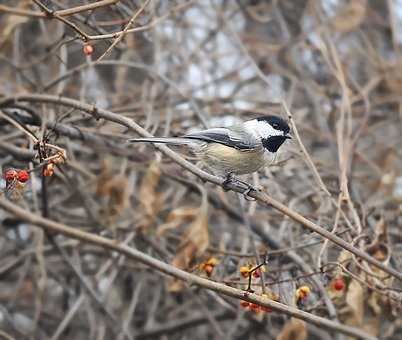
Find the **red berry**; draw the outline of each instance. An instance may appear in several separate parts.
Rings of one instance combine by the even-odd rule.
[[[263,306],[259,307],[261,308],[261,310],[267,313],[269,313],[273,311],[271,308]]]
[[[242,301],[241,300],[240,305],[245,308],[248,307],[249,307],[250,303],[246,301]]]
[[[261,274],[261,270],[259,269],[255,270],[253,273],[253,277],[256,278],[260,278]]]
[[[249,309],[256,313],[260,312],[261,309],[259,305],[257,304],[251,303],[249,307],[251,308]]]
[[[17,171],[13,169],[10,169],[6,171],[4,177],[7,182],[12,181],[18,177],[18,173]]]
[[[88,44],[84,46],[83,49],[84,54],[88,56],[92,54],[94,51],[94,47],[92,45]]]
[[[345,283],[343,279],[342,278],[338,278],[334,280],[333,284],[333,288],[338,291],[340,291],[344,289],[345,287]]]
[[[29,179],[29,173],[25,170],[20,170],[18,173],[18,181],[22,183],[24,183],[28,181]]]

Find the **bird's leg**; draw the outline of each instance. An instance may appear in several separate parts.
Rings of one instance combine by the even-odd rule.
[[[258,191],[255,187],[246,182],[243,181],[239,179],[234,176],[233,172],[229,172],[226,176],[225,180],[222,184],[223,189],[226,191],[230,190],[229,185],[232,184],[236,184],[234,183],[240,184],[246,187],[245,191],[242,193],[244,196],[246,200],[255,200],[247,195],[253,190]]]
[[[223,187],[224,191],[228,191],[230,190],[229,186],[230,184],[235,182],[236,181],[236,177],[235,179],[233,172],[228,172],[226,176],[224,182],[222,184],[222,189]]]
[[[245,199],[249,201],[255,201],[256,199],[249,196],[249,193],[254,190],[255,191],[257,191],[257,189],[251,185],[249,183],[248,186],[244,192],[242,193]],[[246,182],[245,184],[247,184]]]

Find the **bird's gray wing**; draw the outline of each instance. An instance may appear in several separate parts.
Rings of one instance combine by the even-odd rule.
[[[213,142],[221,144],[241,150],[253,150],[257,148],[261,147],[261,142],[256,138],[239,127],[234,126],[230,128],[213,128],[209,129],[188,134],[182,137],[192,139],[209,142]]]

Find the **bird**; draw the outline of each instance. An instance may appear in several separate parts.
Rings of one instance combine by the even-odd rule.
[[[192,150],[200,161],[215,174],[225,178],[223,185],[224,186],[235,180],[235,176],[249,174],[257,171],[263,167],[269,165],[274,161],[279,149],[287,139],[291,139],[290,128],[287,122],[283,119],[277,116],[271,115],[266,115],[227,127],[212,128],[204,130],[189,133],[179,137],[164,137],[134,138],[128,139],[128,142],[135,143],[143,142],[146,143],[161,143],[175,145],[186,145]]]

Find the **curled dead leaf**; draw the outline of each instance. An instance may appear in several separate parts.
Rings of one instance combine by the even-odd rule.
[[[162,207],[160,194],[157,190],[160,180],[161,173],[159,160],[154,160],[150,165],[145,175],[142,179],[139,190],[139,196],[140,202],[144,210],[144,214],[143,218],[139,224],[142,228],[145,228],[152,224],[161,208]]]
[[[305,322],[299,319],[292,318],[286,323],[281,331],[277,337],[277,340],[303,340],[307,339],[307,331],[306,327]]]
[[[158,236],[162,236],[163,234],[169,230],[174,229],[178,227],[184,223],[190,221],[196,216],[199,210],[199,208],[189,207],[180,207],[176,209],[175,209],[171,212],[169,214],[166,219],[166,222],[158,227],[157,230],[157,234]]]
[[[373,257],[382,262],[383,264],[388,265],[391,257],[391,250],[388,244],[388,234],[387,223],[382,215],[376,224],[375,229],[375,238],[372,243],[368,245],[364,250]],[[375,273],[375,277],[370,278],[375,281],[380,285],[384,284],[392,287],[393,278],[383,271],[371,265],[369,265],[372,272]]]
[[[396,62],[389,65],[383,70],[384,74],[384,84],[388,91],[392,92],[393,93],[399,93],[402,85],[402,74],[401,70],[402,62],[398,59]]]
[[[161,173],[159,166],[160,163],[157,161],[153,161],[150,165],[146,173],[141,182],[139,192],[140,197],[140,201],[142,205],[145,209],[147,215],[151,216],[155,215],[157,209],[156,204],[157,200],[156,195],[156,189],[158,185],[160,179]]]
[[[102,196],[106,198],[106,201],[104,205],[103,214],[107,219],[112,219],[122,214],[129,204],[129,194],[130,196],[128,181],[124,175],[120,174],[115,174],[112,169],[109,161],[105,161],[102,166],[102,171],[98,178],[96,185],[96,193],[98,196]]]
[[[182,237],[182,241],[178,249],[177,253],[172,262],[173,266],[183,269],[189,268],[192,262],[197,258],[201,257],[207,249],[209,245],[208,220],[208,206],[207,195],[204,189],[202,189],[202,203],[194,220],[183,235]],[[182,283],[178,281],[174,281],[168,289],[172,292],[180,291],[182,288]]]
[[[361,326],[363,322],[364,310],[364,289],[358,281],[352,280],[348,286],[348,290],[346,296],[346,302],[349,311],[348,316],[345,320],[347,324],[354,326]]]
[[[25,23],[29,21],[29,17],[20,16],[14,15],[8,15],[7,18],[4,23],[0,29],[0,47],[2,47],[11,37],[14,30],[20,25]]]
[[[337,31],[342,33],[346,33],[355,30],[363,21],[366,15],[367,0],[354,0],[343,6],[340,9],[333,19],[331,23],[333,28]]]

